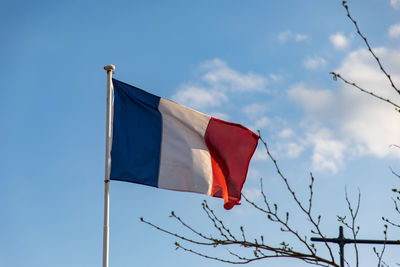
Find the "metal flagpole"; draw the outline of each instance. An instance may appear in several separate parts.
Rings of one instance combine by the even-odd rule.
[[[107,71],[107,100],[106,123],[106,140],[105,171],[105,180],[104,209],[104,219],[103,242],[103,267],[108,267],[109,257],[109,192],[110,170],[110,166],[111,162],[110,157],[111,146],[112,128],[112,112],[113,114],[112,105],[112,74],[115,69],[115,65],[107,65],[103,68]]]

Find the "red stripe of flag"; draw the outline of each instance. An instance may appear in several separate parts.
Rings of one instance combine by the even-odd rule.
[[[224,198],[225,202],[224,205],[225,209],[230,209],[235,205],[240,204],[241,195],[241,191],[247,175],[250,160],[257,146],[259,136],[248,129],[239,124],[231,123],[221,120],[215,118],[211,118],[205,136],[205,141],[210,153],[212,166],[213,178],[213,182],[211,196]]]

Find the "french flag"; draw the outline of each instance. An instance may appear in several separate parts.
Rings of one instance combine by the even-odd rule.
[[[223,198],[225,202],[224,207],[229,210],[240,201],[242,188],[246,178],[249,163],[258,143],[259,136],[241,125],[220,120],[163,98],[159,97],[117,80],[113,79],[114,96],[113,129],[111,156],[111,168],[110,179],[135,183],[172,190],[200,193],[215,197]]]

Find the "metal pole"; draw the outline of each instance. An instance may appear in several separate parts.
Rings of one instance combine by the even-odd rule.
[[[107,65],[103,68],[107,71],[107,100],[106,123],[106,139],[105,170],[105,177],[104,184],[105,182],[104,207],[104,218],[103,241],[103,267],[108,267],[109,259],[109,192],[110,170],[110,154],[111,148],[112,126],[112,90],[112,74],[116,67],[112,65]]]
[[[345,245],[350,243],[365,244],[374,244],[395,245],[400,245],[400,240],[377,240],[363,239],[359,240],[351,239],[346,239],[344,236],[343,230],[343,226],[339,226],[339,234],[338,238],[321,238],[313,237],[312,236],[311,241],[316,242],[320,242],[335,243],[339,245],[340,263],[340,267],[344,267],[344,247]]]
[[[344,239],[343,226],[340,226],[339,229],[339,238],[338,236],[339,241],[340,253],[339,251],[340,255],[340,266],[343,267],[344,267],[344,248],[345,244]]]

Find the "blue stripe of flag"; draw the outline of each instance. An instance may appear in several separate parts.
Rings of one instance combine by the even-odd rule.
[[[135,87],[113,79],[114,93],[114,105],[113,134],[111,156],[111,170],[110,179],[131,182],[157,187],[158,181],[160,161],[162,130],[162,121],[161,114],[158,110],[160,97],[153,95]]]

